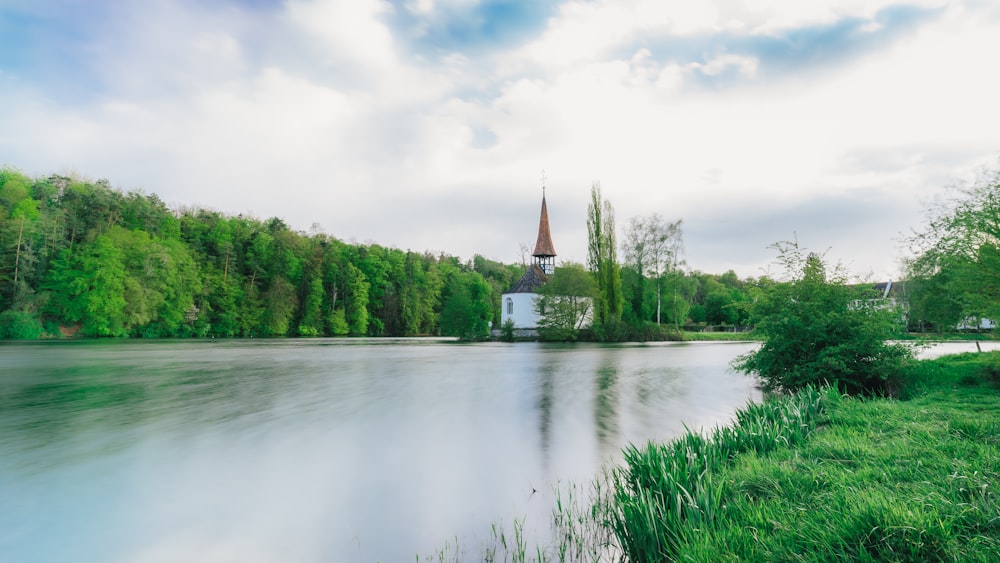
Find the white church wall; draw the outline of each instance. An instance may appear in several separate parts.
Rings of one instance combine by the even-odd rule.
[[[501,302],[502,307],[501,326],[506,323],[508,319],[512,320],[515,328],[521,329],[522,328],[532,329],[537,328],[537,323],[538,317],[535,309],[535,305],[539,295],[535,293],[512,293],[502,295]]]

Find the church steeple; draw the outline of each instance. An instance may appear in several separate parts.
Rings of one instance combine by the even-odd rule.
[[[555,265],[555,258],[556,254],[550,232],[546,201],[545,196],[545,188],[543,182],[543,196],[539,223],[538,236],[533,255],[534,258],[533,263],[539,266],[546,275],[550,275],[554,273]]]

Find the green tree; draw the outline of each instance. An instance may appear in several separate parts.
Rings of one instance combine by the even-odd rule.
[[[597,293],[597,288],[593,278],[581,264],[563,263],[549,278],[548,282],[538,290],[539,296],[535,304],[539,319],[538,323],[539,335],[546,340],[571,341],[576,339],[579,331],[591,321],[593,316],[593,303]]]
[[[124,280],[125,302],[125,327],[131,334],[152,337],[175,336],[189,336],[196,332],[193,327],[198,311],[195,305],[195,296],[201,294],[202,280],[200,273],[186,246],[180,241],[153,238],[145,231],[114,226],[105,235],[119,250],[126,273]]]
[[[643,300],[645,296],[645,283],[647,276],[654,280],[656,292],[656,321],[658,325],[661,321],[661,314],[663,275],[678,269],[681,265],[680,254],[682,246],[681,221],[667,222],[657,213],[644,217],[633,217],[626,228],[623,246],[626,263],[639,274],[634,279],[636,285],[633,291],[633,313],[636,319],[647,320],[644,314]]]
[[[602,199],[600,186],[596,182],[592,187],[587,219],[588,247],[588,268],[595,274],[598,291],[595,307],[595,323],[605,330],[612,328],[621,321],[624,304],[620,270],[617,258],[614,210],[610,202]]]
[[[430,334],[436,332],[438,312],[444,281],[435,258],[428,254],[421,255],[413,252],[406,252],[400,291],[400,305],[404,334]]]
[[[759,377],[765,390],[778,391],[795,391],[809,385],[829,383],[848,393],[890,393],[896,391],[906,363],[911,359],[911,349],[901,344],[888,342],[903,329],[899,311],[882,307],[872,294],[865,295],[848,285],[845,274],[837,267],[830,273],[821,257],[811,253],[805,256],[797,244],[784,242],[774,245],[789,279],[771,285],[759,294],[751,310],[751,317],[756,329],[766,339],[760,348],[737,358],[732,365],[738,370]]]
[[[21,311],[8,310],[0,313],[0,339],[35,339],[39,338],[43,335],[44,331],[43,327],[39,319],[34,315],[27,312]]]
[[[452,276],[448,283],[441,314],[441,334],[473,340],[485,338],[488,334],[488,322],[493,316],[493,308],[490,298],[490,286],[477,272],[459,272]]]
[[[51,292],[50,310],[56,318],[80,325],[80,334],[87,336],[126,336],[125,299],[125,288],[127,273],[122,258],[122,252],[108,236],[100,235],[91,243],[80,248],[74,253],[66,251],[53,269],[48,288]]]
[[[491,289],[491,300],[494,310],[494,316],[492,320],[495,326],[499,326],[501,316],[500,301],[501,295],[515,283],[524,272],[524,265],[504,264],[485,258],[480,255],[475,255],[473,259],[473,269],[485,278]]]
[[[364,273],[348,261],[345,265],[344,286],[344,314],[348,328],[348,333],[352,336],[363,336],[368,333],[370,320],[368,308],[369,302],[369,291],[370,285]]]
[[[912,275],[906,282],[907,294],[906,299],[908,308],[907,313],[911,326],[923,332],[930,328],[937,331],[954,329],[963,317],[964,304],[962,295],[952,289],[958,285],[953,278],[956,272],[951,268],[942,268],[928,276]]]
[[[281,336],[288,334],[294,313],[298,304],[294,286],[282,276],[277,276],[273,280],[271,285],[262,296],[264,310],[261,322],[261,329],[264,335]]]
[[[243,292],[236,276],[217,270],[205,270],[205,283],[208,293],[202,307],[210,317],[210,332],[214,335],[225,337],[236,336],[240,334],[240,303],[243,299]]]
[[[313,276],[306,286],[307,290],[302,305],[302,313],[297,332],[301,336],[317,336],[321,334],[323,329],[322,322],[322,304],[324,296],[324,290],[321,276]]]
[[[983,172],[978,179],[971,184],[954,188],[949,200],[929,209],[925,228],[912,236],[909,241],[915,256],[907,263],[908,277],[912,280],[928,280],[924,287],[938,286],[944,296],[956,305],[952,312],[958,316],[947,320],[943,307],[931,314],[936,324],[953,326],[968,318],[983,318],[1000,319],[1000,169]],[[918,308],[915,312],[920,313],[928,310]]]
[[[32,292],[32,285],[38,256],[36,252],[36,233],[39,220],[39,202],[31,197],[31,180],[12,169],[2,169],[0,173],[0,310],[7,307],[20,310],[26,309],[26,299]]]
[[[694,297],[698,287],[696,279],[688,276],[679,268],[670,271],[662,275],[660,282],[663,294],[669,296],[669,307],[664,308],[663,315],[663,320],[674,325],[674,329],[679,332],[681,324],[687,321]]]

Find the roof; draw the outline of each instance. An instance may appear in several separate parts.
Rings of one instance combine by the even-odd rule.
[[[906,293],[905,281],[896,281],[890,280],[887,282],[881,282],[873,284],[872,287],[875,291],[882,295],[883,298],[904,294]]]
[[[551,237],[545,197],[543,194],[537,242],[532,256],[539,257],[552,257],[556,256]]]
[[[547,282],[547,276],[538,264],[533,264],[527,268],[525,274],[505,293],[535,293],[535,291]]]

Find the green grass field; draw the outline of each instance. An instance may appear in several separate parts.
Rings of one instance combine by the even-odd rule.
[[[1000,550],[1000,506],[996,490],[1000,485],[1000,353],[955,356],[917,364],[911,377],[908,400],[826,398],[821,423],[809,438],[794,448],[780,448],[765,454],[744,453],[717,474],[724,490],[719,496],[724,509],[710,526],[685,529],[684,540],[669,557],[678,561],[996,561]]]

